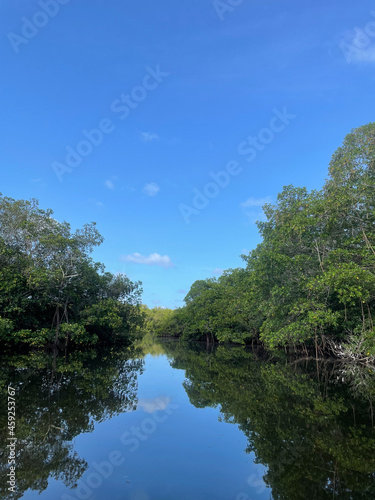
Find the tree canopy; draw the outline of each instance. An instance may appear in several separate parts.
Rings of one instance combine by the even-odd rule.
[[[108,342],[127,339],[134,330],[142,324],[143,316],[140,309],[141,282],[131,282],[126,275],[114,275],[106,271],[102,263],[94,262],[90,256],[94,248],[102,243],[103,239],[93,222],[73,232],[68,222],[57,222],[51,210],[41,210],[37,200],[16,200],[0,195],[0,342],[4,344],[15,344],[42,347],[50,342],[66,345],[94,344],[99,341]]]
[[[375,357],[375,333],[373,319],[375,308],[375,122],[352,131],[345,139],[343,144],[334,154],[329,166],[329,176],[321,191],[309,191],[305,188],[285,186],[274,204],[265,204],[264,209],[266,220],[257,223],[263,241],[251,252],[243,257],[246,268],[229,270],[220,278],[195,281],[185,299],[185,306],[177,310],[170,319],[174,326],[174,336],[210,341],[261,342],[270,348],[313,348],[317,351],[333,350],[342,343],[357,344],[359,357],[369,359]],[[166,332],[172,330],[167,323]]]

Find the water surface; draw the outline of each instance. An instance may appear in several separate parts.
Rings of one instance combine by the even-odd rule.
[[[208,350],[202,345],[185,346],[175,342],[168,342],[142,350],[117,349],[74,353],[66,357],[55,357],[42,354],[2,357],[1,381],[5,393],[8,383],[16,387],[17,494],[9,494],[6,483],[6,451],[5,404],[2,411],[1,482],[1,498],[18,498],[47,500],[98,499],[163,500],[211,500],[362,498],[375,499],[375,436],[373,426],[373,407],[375,396],[373,373],[368,369],[328,362],[312,363],[299,360],[273,359],[263,353],[253,353],[242,348],[220,347]]]

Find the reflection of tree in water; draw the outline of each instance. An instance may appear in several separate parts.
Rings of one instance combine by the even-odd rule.
[[[186,381],[184,385],[191,402],[197,407],[220,407],[221,417],[224,421],[238,424],[249,440],[247,452],[255,452],[256,462],[269,467],[264,479],[271,488],[273,499],[297,500],[314,499],[375,499],[375,434],[372,417],[372,409],[375,398],[374,374],[365,368],[326,361],[319,364],[319,374],[315,363],[268,360],[239,348],[231,349],[220,347],[210,353],[199,347],[187,349],[177,343],[169,342],[163,345],[171,360],[172,367],[186,370]],[[361,390],[355,390],[359,380]]]
[[[164,350],[157,337],[149,332],[147,332],[140,341],[136,342],[135,344],[141,352],[143,356],[151,355],[153,357],[158,357],[164,355]]]
[[[135,410],[137,402],[137,377],[143,370],[143,360],[131,358],[135,354],[128,350],[118,351],[110,349],[100,353],[96,351],[76,352],[70,355],[68,359],[37,353],[25,356],[19,355],[1,359],[2,369],[0,380],[2,394],[6,393],[8,383],[16,388],[16,423],[15,434],[17,438],[16,479],[17,493],[9,494],[6,479],[8,451],[6,447],[7,430],[6,423],[6,398],[2,398],[0,419],[1,427],[0,469],[1,473],[0,498],[20,498],[28,488],[41,492],[47,488],[49,477],[61,480],[67,487],[73,487],[86,469],[88,464],[74,452],[72,441],[79,434],[92,431],[96,422],[101,422],[120,413]]]

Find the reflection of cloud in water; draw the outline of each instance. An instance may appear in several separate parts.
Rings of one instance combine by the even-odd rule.
[[[164,396],[160,396],[155,398],[149,399],[144,398],[139,400],[138,404],[137,409],[142,408],[145,412],[149,413],[153,413],[158,410],[165,410],[170,403],[170,397]]]

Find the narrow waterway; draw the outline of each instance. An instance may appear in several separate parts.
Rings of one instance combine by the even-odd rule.
[[[6,482],[6,428],[2,434],[2,471],[1,498],[18,498],[48,500],[90,499],[95,500],[212,500],[362,498],[375,499],[375,438],[372,419],[372,407],[375,397],[373,373],[369,369],[326,362],[320,364],[282,359],[277,360],[239,348],[220,347],[208,350],[202,345],[184,346],[173,341],[141,350],[117,350],[91,351],[55,358],[41,354],[2,357],[1,381],[5,391],[8,383],[16,389],[16,493],[9,493]],[[5,424],[6,407],[1,416]]]

